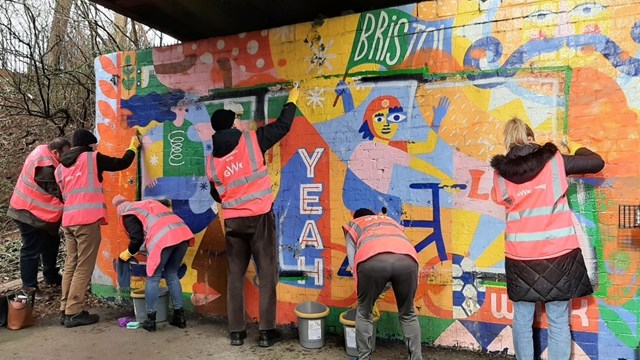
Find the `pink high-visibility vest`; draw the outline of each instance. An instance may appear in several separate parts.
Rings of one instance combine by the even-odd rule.
[[[493,187],[493,194],[497,202],[506,208],[505,251],[505,256],[516,260],[527,260],[553,258],[567,253],[579,247],[579,241],[572,218],[573,214],[570,208],[565,194],[568,188],[564,165],[564,161],[560,152],[556,152],[553,158],[547,162],[541,172],[531,181],[521,184],[513,183],[503,178],[496,172],[494,174]]]
[[[148,277],[153,275],[160,262],[162,250],[167,247],[175,245],[188,240],[190,246],[194,246],[194,235],[181,218],[176,215],[167,207],[155,200],[141,200],[143,201],[132,202],[127,205],[120,217],[120,223],[127,233],[124,223],[124,215],[134,215],[140,220],[143,226],[147,256],[146,270]]]
[[[56,167],[59,163],[46,145],[38,145],[30,154],[26,159],[10,200],[10,206],[17,210],[27,210],[36,217],[46,222],[55,223],[59,221],[63,212],[63,204],[58,198],[48,193],[35,182],[35,172],[37,167],[42,167],[51,166]]]
[[[102,225],[107,225],[107,209],[103,189],[103,184],[98,180],[97,157],[97,152],[83,152],[78,157],[76,161],[70,168],[60,164],[56,169],[55,176],[63,195],[64,207],[62,218],[62,226],[71,226],[91,224],[97,221]]]
[[[249,132],[243,132],[238,144],[235,149],[223,157],[217,158],[209,155],[208,160],[207,173],[209,180],[213,182],[222,200],[221,206],[224,211],[223,215],[225,219],[231,218],[252,216],[264,214],[270,211],[274,200],[271,180],[254,130]]]
[[[404,233],[402,227],[395,221],[389,217],[384,215],[371,215],[357,218],[342,227],[345,233],[349,233],[356,243],[356,248],[354,262],[352,265],[352,272],[357,285],[357,268],[358,264],[376,255],[383,253],[389,253],[409,255],[418,263],[418,256],[414,247]]]

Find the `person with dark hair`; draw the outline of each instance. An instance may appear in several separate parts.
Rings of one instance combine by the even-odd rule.
[[[376,301],[390,283],[395,295],[398,311],[398,316],[409,354],[409,360],[422,359],[420,326],[414,308],[414,300],[418,283],[418,256],[414,247],[404,233],[402,227],[393,219],[385,215],[377,215],[369,209],[361,208],[355,211],[353,220],[343,227],[346,240],[348,258],[356,284],[358,302],[356,317],[356,342],[359,359],[370,359],[372,350],[373,324],[373,309]]]
[[[64,204],[62,219],[62,227],[66,242],[67,253],[62,282],[62,293],[60,301],[60,309],[63,316],[62,324],[68,327],[73,327],[93,324],[99,321],[99,316],[83,310],[85,294],[94,269],[101,240],[100,225],[107,225],[107,209],[103,189],[103,171],[120,171],[128,168],[132,164],[141,142],[137,136],[133,136],[129,147],[121,159],[109,156],[96,151],[97,139],[93,133],[86,129],[77,129],[72,136],[72,148],[63,155],[55,172],[55,178],[61,190]]]
[[[504,155],[496,155],[491,160],[491,165],[494,169],[492,196],[497,203],[505,207],[506,213],[505,246],[505,269],[508,298],[514,302],[513,335],[515,354],[518,359],[534,359],[533,333],[532,328],[536,302],[544,302],[548,323],[548,359],[567,360],[571,355],[571,337],[569,321],[570,299],[590,295],[593,291],[577,236],[575,217],[569,205],[566,194],[568,187],[566,175],[596,173],[604,169],[605,163],[599,155],[586,148],[569,144],[570,155],[563,155],[553,143],[549,142],[541,146],[535,143],[533,132],[530,127],[517,117],[506,122],[504,133],[504,144],[508,152]]]
[[[121,260],[127,262],[137,253],[144,243],[147,255],[146,269],[147,277],[145,287],[145,300],[147,319],[141,324],[144,329],[152,332],[156,330],[156,315],[159,296],[159,287],[160,279],[164,275],[172,302],[173,308],[173,315],[169,323],[180,328],[186,328],[186,323],[182,300],[183,294],[179,278],[177,274],[189,246],[193,246],[195,242],[194,235],[184,221],[158,200],[151,199],[132,202],[127,201],[122,195],[118,195],[113,198],[112,204],[116,207],[120,223],[130,239],[128,247],[118,255]]]
[[[256,264],[259,281],[259,346],[268,347],[283,339],[281,332],[276,329],[276,309],[277,299],[276,288],[278,281],[278,263],[275,219],[272,208],[274,200],[272,182],[269,176],[264,154],[289,132],[297,109],[296,102],[299,95],[299,90],[296,85],[291,91],[279,117],[275,121],[253,131],[241,131],[233,127],[237,115],[233,111],[224,109],[216,110],[211,117],[211,125],[215,132],[212,137],[214,150],[207,160],[207,176],[212,183],[211,194],[214,199],[221,204],[224,221],[226,248],[228,263],[227,309],[230,334],[230,344],[236,346],[243,345],[246,334],[244,288],[246,271],[252,255]]]
[[[44,281],[46,285],[59,286],[62,281],[62,277],[56,264],[60,245],[60,237],[59,232],[63,210],[62,197],[60,189],[55,180],[54,172],[59,163],[61,156],[72,146],[66,138],[56,138],[47,145],[38,145],[29,155],[26,159],[10,200],[7,216],[14,220],[21,235],[22,243],[20,251],[20,271],[23,288],[38,288],[37,276],[40,260],[42,264]]]

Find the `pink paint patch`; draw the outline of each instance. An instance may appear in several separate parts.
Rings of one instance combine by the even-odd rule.
[[[546,33],[540,30],[540,31],[535,32],[531,37],[532,40],[542,40],[547,38],[548,37]]]
[[[585,27],[583,33],[586,34],[600,34],[601,32],[601,31],[600,27],[596,24],[590,24],[586,26]]]
[[[198,306],[205,305],[215,300],[221,296],[219,292],[214,289],[210,287],[205,283],[195,283],[192,288],[193,290],[192,295],[190,300],[193,305]]]

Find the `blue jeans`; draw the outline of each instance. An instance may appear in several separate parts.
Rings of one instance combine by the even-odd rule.
[[[177,273],[186,253],[188,246],[188,241],[184,241],[179,244],[162,249],[160,262],[153,275],[147,278],[145,289],[145,303],[147,313],[151,313],[156,312],[159,295],[159,283],[163,272],[172,301],[174,309],[179,309],[183,307],[182,298],[183,294],[181,285]]]
[[[571,336],[569,324],[569,307],[570,301],[555,301],[544,303],[548,321],[548,358],[552,360],[566,360],[570,359],[571,351]],[[513,302],[514,311],[513,326],[513,334],[515,353],[518,360],[534,360],[533,332],[532,328],[536,302]]]

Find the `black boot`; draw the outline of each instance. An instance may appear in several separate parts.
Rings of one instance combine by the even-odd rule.
[[[145,330],[152,332],[156,331],[156,312],[149,312],[151,313],[147,313],[147,320],[143,321],[142,326]]]
[[[172,318],[170,322],[169,321],[170,324],[179,328],[186,328],[186,322],[183,308],[178,308],[180,309],[174,309]]]

